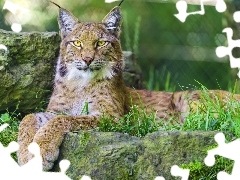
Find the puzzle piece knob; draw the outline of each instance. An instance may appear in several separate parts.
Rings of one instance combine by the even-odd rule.
[[[229,54],[226,52],[229,50],[227,48],[223,46],[220,46],[216,48],[216,55],[221,58]]]
[[[69,167],[70,166],[70,162],[67,160],[61,160],[60,164],[59,162],[59,166],[60,168],[62,173],[65,173]]]
[[[17,142],[13,141],[11,142],[10,143],[7,148],[10,153],[12,153],[18,151],[19,148],[19,144]]]
[[[182,177],[182,180],[188,179],[189,174],[190,170],[188,169],[183,169],[176,165],[175,165],[171,167],[171,172],[172,176],[177,176]]]
[[[40,148],[36,142],[32,142],[28,147],[29,152],[30,152],[36,156],[36,155],[40,155]]]
[[[217,0],[216,6],[216,10],[221,13],[225,11],[227,8],[225,3],[224,0]]]
[[[234,13],[233,16],[234,20],[238,23],[240,22],[240,11],[238,11]]]
[[[206,165],[211,167],[212,166],[215,164],[215,159],[214,155],[207,155],[207,156],[204,160],[204,162]]]
[[[7,126],[8,126],[10,125],[6,123],[0,126],[0,132],[4,130]],[[0,48],[1,50],[1,45]]]
[[[158,176],[153,180],[165,180],[165,178],[160,176]]]
[[[88,176],[84,176],[86,175],[82,176],[81,180],[90,180],[92,179]]]
[[[222,133],[217,133],[214,137],[215,140],[218,144],[218,146],[223,145],[225,145],[225,135]]]
[[[220,180],[230,180],[231,178],[231,177],[228,173],[221,171],[217,174],[217,179]]]

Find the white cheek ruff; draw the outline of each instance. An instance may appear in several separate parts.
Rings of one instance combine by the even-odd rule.
[[[92,79],[92,71],[91,73],[88,69],[87,71],[77,69],[76,67],[72,67],[70,68],[72,69],[68,70],[67,79],[70,80],[85,79]]]
[[[68,70],[67,79],[70,80],[84,79],[85,80],[96,80],[111,79],[115,74],[112,69],[113,63],[107,63],[104,67],[98,70],[93,70],[91,71],[90,69],[84,70],[80,70],[78,69],[74,66],[69,65],[67,68]]]
[[[107,66],[108,67],[105,67],[102,69],[100,71],[97,77],[99,78],[97,79],[111,79],[114,75],[114,74],[111,68]]]

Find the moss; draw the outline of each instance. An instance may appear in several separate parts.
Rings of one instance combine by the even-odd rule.
[[[77,133],[69,133],[66,137],[61,147],[60,158],[59,160],[64,159],[68,159],[72,164],[67,172],[68,175],[73,179],[79,179],[79,177],[83,175],[87,175],[91,176],[93,180],[96,179],[112,179],[114,176],[114,179],[134,179],[133,165],[137,159],[136,157],[137,147],[135,144],[138,143],[139,138],[132,137],[126,134],[116,133],[109,132],[103,133],[92,131],[81,131]],[[58,170],[57,166],[53,169]]]
[[[226,173],[231,173],[233,167],[234,161],[230,160],[220,156],[215,156],[216,161],[214,166],[210,167],[206,166],[204,162],[203,161],[195,160],[187,164],[181,164],[180,167],[184,169],[188,169],[190,170],[190,174],[189,179],[194,180],[209,180],[216,179],[217,177],[218,172],[223,171],[228,172]],[[214,144],[203,149],[203,150],[205,153],[205,158],[207,155],[207,151],[213,149],[217,147],[218,146],[216,143]]]
[[[0,96],[1,100],[0,105],[0,111],[3,111],[7,108],[12,108],[20,103],[19,110],[22,112],[27,113],[34,110],[42,100],[46,98],[50,93],[46,91],[38,96],[38,98],[35,98],[37,92],[41,91],[41,89],[52,90],[52,83],[54,76],[54,66],[58,52],[60,42],[60,38],[56,32],[47,32],[43,33],[37,32],[25,33],[27,32],[17,33],[0,30],[0,42],[7,47],[7,51],[0,51],[0,64],[1,68],[0,73],[1,78],[0,91]]]
[[[13,130],[13,129],[6,128],[4,131],[0,132],[0,143],[5,147],[7,147],[9,144],[10,143],[13,141],[17,141],[17,139],[18,135],[17,130]],[[11,155],[15,161],[17,161],[17,157],[16,153],[12,153]]]
[[[10,142],[14,141],[18,141],[17,140],[18,133],[15,131],[9,130],[5,130],[1,132],[0,135],[0,143],[4,144],[2,145],[4,146],[8,146]]]
[[[222,157],[216,156],[216,162],[214,166],[213,167],[209,167],[207,166],[202,162],[200,162],[196,160],[187,164],[183,164],[179,166],[182,168],[191,170],[190,171],[190,174],[189,179],[194,180],[209,180],[216,179],[217,177],[218,172],[223,171],[224,171],[230,174],[232,170],[234,162],[228,159]]]
[[[77,179],[83,175],[89,175],[93,180],[98,179],[109,179],[140,180],[153,179],[157,176],[163,176],[167,179],[177,180],[179,178],[175,178],[170,175],[170,169],[172,165],[177,164],[177,165],[184,164],[188,165],[191,162],[203,160],[206,156],[207,149],[215,143],[213,137],[217,132],[169,132],[155,132],[147,135],[143,138],[134,137],[127,134],[108,132],[99,132],[91,130],[92,131],[81,131],[67,134],[62,144],[58,163],[62,159],[70,159],[71,165],[67,173],[70,178]],[[200,167],[201,166],[196,166],[196,172]]]
[[[90,137],[90,133],[88,132],[83,132],[79,137],[79,141],[82,147],[85,147],[87,143],[88,142]]]

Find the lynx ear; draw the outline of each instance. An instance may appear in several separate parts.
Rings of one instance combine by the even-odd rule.
[[[78,19],[68,11],[62,8],[60,8],[59,11],[59,16],[58,20],[61,36],[63,38],[67,36],[74,28],[74,26],[78,23],[79,23]]]
[[[120,34],[122,19],[121,10],[120,12],[120,8],[121,7],[117,6],[115,7],[106,15],[102,21],[102,23],[106,24],[108,30],[114,35],[118,38],[119,38]]]

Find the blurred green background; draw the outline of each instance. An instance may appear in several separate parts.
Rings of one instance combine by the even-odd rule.
[[[231,90],[235,82],[239,83],[237,73],[237,69],[231,69],[228,56],[219,59],[215,53],[216,46],[227,46],[226,34],[221,31],[226,27],[231,27],[234,31],[234,38],[239,40],[239,25],[233,21],[233,13],[239,9],[240,4],[237,0],[233,1],[226,1],[228,9],[223,13],[218,13],[214,6],[205,6],[205,14],[188,16],[184,24],[173,15],[178,13],[176,5],[177,0],[125,0],[122,6],[124,20],[123,24],[121,40],[123,50],[134,51],[136,58],[142,69],[146,88],[154,90],[160,90],[173,91],[185,89],[196,89],[200,87],[199,82],[210,89],[218,89]],[[11,30],[11,24],[15,22],[22,24],[23,31],[58,31],[57,17],[58,11],[57,7],[45,0],[10,0],[14,3],[31,11],[24,14],[18,12],[14,15],[8,9],[3,9],[0,14],[0,29]],[[103,0],[54,0],[54,2],[70,11],[82,21],[101,21],[104,16],[115,6],[119,4],[119,1],[110,3],[107,3]],[[200,0],[192,0],[196,5],[188,5],[188,12],[201,10],[199,4]],[[234,48],[233,53],[236,58],[240,57],[238,48]],[[0,7],[4,7],[6,0],[0,0]]]

